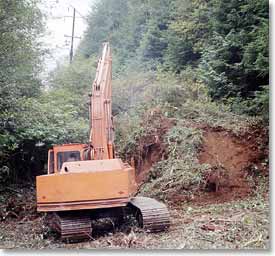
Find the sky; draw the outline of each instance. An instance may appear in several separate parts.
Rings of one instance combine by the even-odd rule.
[[[94,0],[48,0],[43,2],[40,7],[46,15],[46,32],[42,39],[45,48],[49,49],[50,54],[46,57],[45,61],[45,65],[44,72],[46,74],[57,66],[57,64],[62,62],[69,61],[70,43],[71,38],[65,37],[65,35],[71,36],[72,31],[73,13],[73,8],[76,8],[75,31],[75,36],[83,38],[84,32],[87,26],[86,18],[91,9],[91,5]],[[74,39],[74,49],[76,49],[81,39]]]

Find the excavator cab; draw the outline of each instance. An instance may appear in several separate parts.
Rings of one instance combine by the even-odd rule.
[[[63,163],[68,162],[85,160],[85,153],[87,148],[87,144],[64,144],[62,145],[54,146],[53,148],[48,151],[48,174],[57,173],[61,171]]]

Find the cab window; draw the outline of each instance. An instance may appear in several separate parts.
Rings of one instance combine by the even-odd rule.
[[[57,167],[59,172],[61,168],[63,163],[66,162],[76,161],[80,161],[81,160],[80,157],[80,152],[78,151],[67,151],[63,152],[58,152],[57,155]]]
[[[54,153],[51,149],[49,152],[48,168],[48,172],[49,174],[54,173]]]

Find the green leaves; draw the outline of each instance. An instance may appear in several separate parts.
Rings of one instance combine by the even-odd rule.
[[[254,92],[260,90],[261,86],[268,83],[268,2],[263,0],[261,1],[232,1],[228,2],[214,0],[213,7],[214,14],[210,19],[212,35],[212,39],[205,45],[200,63],[203,81],[210,87],[210,95],[215,99],[222,99],[232,97],[240,97],[245,99],[252,96]]]
[[[209,19],[209,12],[208,5],[207,1],[172,1],[171,5],[171,9],[170,18],[168,29],[166,34],[168,45],[167,50],[166,48],[164,57],[165,61],[165,65],[168,70],[172,70],[178,72],[185,69],[186,66],[191,65],[196,65],[200,57],[205,41],[209,35],[208,31],[209,29],[208,21]]]
[[[97,54],[101,43],[105,40],[111,41],[114,54],[114,73],[117,77],[128,69],[136,70],[140,66],[147,67],[143,69],[157,70],[160,65],[163,72],[182,73],[186,74],[189,69],[196,71],[199,82],[205,83],[212,99],[223,101],[230,98],[239,97],[244,100],[253,97],[255,91],[261,91],[261,86],[268,84],[269,63],[268,44],[268,2],[264,0],[227,1],[215,0],[194,0],[190,1],[182,0],[122,1],[111,1],[103,0],[97,2],[89,17],[89,21],[87,33],[78,51],[80,55],[85,52],[88,56]]]
[[[30,96],[37,95],[40,85],[37,78],[39,70],[40,60],[42,52],[39,48],[38,37],[41,33],[42,29],[42,15],[36,5],[36,1],[22,1],[17,0],[13,1],[0,1],[0,18],[1,22],[0,33],[0,82],[1,88],[0,93],[1,99],[7,102],[2,102],[4,106],[9,106],[8,101],[14,97],[18,98],[24,95]]]
[[[40,141],[51,144],[57,144],[77,142],[86,142],[88,137],[88,123],[86,119],[80,117],[78,113],[79,111],[79,106],[74,105],[68,101],[66,103],[66,99],[70,99],[74,97],[73,94],[65,90],[61,90],[57,92],[50,92],[37,99],[32,99],[22,102],[20,117],[18,116],[17,120],[19,120],[18,125],[20,126],[21,136],[31,140]],[[33,113],[30,117],[29,113]]]
[[[40,128],[41,124],[37,119],[42,116],[37,107],[34,97],[39,97],[41,93],[41,82],[39,78],[41,67],[41,60],[43,56],[43,52],[38,39],[43,31],[43,19],[36,0],[0,0],[0,20],[1,24],[0,29],[0,104],[0,170],[6,169],[10,170],[9,174],[16,178],[22,167],[25,172],[28,167],[24,165],[24,155],[28,154],[23,148],[25,143],[30,140],[41,139],[43,135]]]

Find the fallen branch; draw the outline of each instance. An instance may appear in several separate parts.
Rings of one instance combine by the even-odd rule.
[[[9,191],[14,192],[20,194],[22,193],[20,192],[19,191],[9,187],[5,187],[5,188],[0,190],[0,193],[5,191]]]
[[[256,242],[262,241],[262,235],[261,233],[257,239],[253,239],[247,242],[242,246],[245,247]]]

